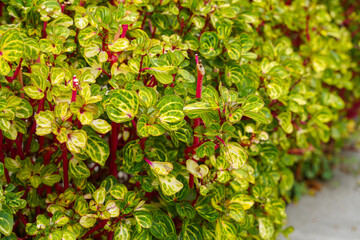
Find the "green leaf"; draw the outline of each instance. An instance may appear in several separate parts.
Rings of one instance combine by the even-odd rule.
[[[176,236],[175,226],[173,222],[169,216],[165,214],[161,211],[157,211],[153,214],[153,218],[152,225],[150,229],[151,234],[158,239],[164,240],[166,239],[170,239],[171,235],[172,237]]]
[[[110,192],[110,193],[114,198],[119,199],[124,199],[124,198],[128,191],[125,185],[119,184],[114,185],[111,189]]]
[[[163,84],[169,84],[173,82],[173,77],[172,75],[168,73],[162,72],[153,71],[153,75],[154,75],[157,81]]]
[[[102,166],[104,165],[106,161],[110,154],[110,151],[108,143],[103,139],[99,137],[94,135],[93,135],[88,136],[88,137],[86,146],[85,151],[92,160]]]
[[[274,234],[274,226],[272,222],[268,218],[264,217],[261,217],[258,219],[259,223],[259,233],[261,238],[265,240],[270,239]]]
[[[86,228],[90,228],[97,222],[96,218],[90,215],[85,215],[80,218],[79,223],[82,227]]]
[[[229,38],[232,30],[232,24],[230,22],[224,21],[218,21],[216,24],[216,29],[218,33],[220,39],[224,39]]]
[[[225,156],[227,160],[231,165],[234,169],[238,169],[243,167],[244,166],[246,162],[248,157],[246,152],[241,145],[235,142],[228,142],[224,148],[223,147],[225,155]]]
[[[270,98],[274,100],[279,98],[281,96],[282,92],[282,87],[279,85],[275,83],[270,83],[266,85],[266,90],[270,97]]]
[[[88,178],[90,175],[90,171],[84,162],[81,161],[76,159],[77,158],[72,158],[69,162],[69,170],[72,177],[81,179]]]
[[[0,211],[0,232],[6,236],[9,236],[11,233],[13,229],[14,223],[12,214],[2,209]]]
[[[146,107],[147,108],[149,108],[155,105],[157,101],[157,93],[153,88],[147,87],[140,87],[138,94],[139,96],[140,101],[140,105],[142,105]]]
[[[234,42],[230,44],[227,48],[228,51],[227,52],[229,56],[232,60],[239,60],[241,56],[241,53],[242,49],[240,43],[236,42]]]
[[[229,211],[229,215],[231,218],[237,222],[241,222],[245,221],[246,214],[244,209],[243,207],[240,203],[236,203],[236,202],[228,205],[227,210]]]
[[[110,100],[111,104],[107,105],[106,110],[108,115],[111,120],[117,123],[120,123],[130,121],[134,118],[138,111],[139,103],[139,98],[137,94],[135,92],[123,89],[117,89],[119,90],[115,90],[111,93],[111,97]]]
[[[166,175],[158,175],[161,189],[164,194],[164,195],[169,196],[174,194],[178,192],[183,188],[183,184],[179,181],[178,181],[174,175],[170,174]]]
[[[83,130],[73,130],[75,131],[70,131],[72,132],[68,134],[68,140],[66,141],[66,145],[69,150],[74,153],[80,153],[82,150],[87,144],[87,135],[85,131]]]
[[[187,71],[183,69],[179,69],[178,72],[182,78],[182,81],[190,83],[194,83],[196,80],[194,76],[190,73]]]
[[[200,38],[200,50],[199,50],[202,55],[206,57],[214,57],[220,54],[222,49],[218,48],[219,42],[219,38],[217,34],[213,32],[206,32],[202,34]]]
[[[318,111],[316,113],[314,117],[315,118],[322,123],[326,123],[331,121],[333,117],[332,114],[331,110],[328,108],[324,107],[322,108]]]
[[[43,98],[44,98],[44,94],[38,87],[34,86],[25,86],[24,89],[25,93],[31,98],[34,99],[39,100]]]
[[[241,108],[236,109],[234,112],[233,112],[229,114],[228,119],[229,117],[229,122],[232,124],[234,124],[240,121],[244,113],[243,109]]]
[[[0,74],[3,75],[8,75],[10,73],[11,69],[9,65],[1,55],[0,57]]]
[[[167,19],[166,16],[160,13],[156,13],[151,15],[153,16],[151,17],[153,24],[157,27],[161,29],[168,29],[169,24]]]
[[[180,217],[185,218],[185,217],[191,219],[195,217],[195,210],[191,204],[191,203],[185,201],[183,202],[177,202],[176,205],[176,210]]]
[[[193,224],[186,225],[184,224],[186,227],[180,232],[179,239],[188,240],[200,240],[204,239],[202,233],[202,228],[197,224],[193,223]]]
[[[30,38],[26,38],[25,40],[24,38],[24,57],[28,58],[34,60],[32,59],[37,59],[40,52],[40,47],[38,42],[34,39]]]
[[[75,26],[80,29],[81,29],[85,28],[88,24],[89,23],[88,18],[87,16],[82,17],[82,14],[78,13],[76,15],[75,13],[74,20]]]
[[[76,240],[76,236],[72,231],[68,230],[62,230],[62,239],[60,240]]]
[[[244,33],[243,32],[240,36],[240,40],[241,48],[243,53],[247,52],[253,47],[254,43],[254,39],[252,38],[248,35]]]
[[[242,81],[244,75],[244,71],[242,67],[238,65],[233,65],[229,66],[226,66],[225,71],[225,75],[228,80],[232,83],[238,83]]]
[[[194,160],[190,160],[190,159],[186,161],[186,167],[188,171],[196,177],[198,178],[202,178],[206,176],[208,174],[209,170],[208,166],[204,164],[203,164],[199,166]]]
[[[126,225],[122,223],[121,223],[119,224],[118,224],[114,232],[114,240],[130,240],[131,238],[130,231]]]
[[[251,208],[254,204],[254,200],[251,196],[241,193],[237,193],[231,197],[230,202],[233,203],[237,203],[241,204],[245,211]]]
[[[99,46],[95,44],[91,44],[91,45],[85,47],[84,49],[84,53],[85,57],[90,58],[96,56],[101,50],[100,46]]]
[[[5,131],[9,131],[11,126],[11,125],[10,121],[3,118],[0,118],[0,130]]]
[[[193,130],[188,123],[174,133],[177,140],[181,141],[187,144],[190,144],[192,142],[193,138]]]
[[[88,212],[89,208],[88,204],[84,197],[82,196],[78,196],[76,200],[75,201],[74,207],[74,211],[80,215],[80,216],[84,216]]]
[[[129,40],[125,38],[121,38],[117,39],[114,43],[108,45],[110,51],[115,52],[120,52],[126,50],[129,46]]]
[[[218,220],[216,224],[216,228],[215,231],[216,235],[216,239],[236,239],[237,231],[237,229],[235,225],[231,222],[219,219]]]
[[[57,211],[57,213],[56,211],[52,217],[52,220],[56,226],[61,227],[59,226],[63,226],[69,222],[69,218],[62,212],[61,211]]]
[[[21,164],[20,159],[16,157],[15,159],[7,157],[5,157],[5,165],[6,169],[10,171],[15,173],[19,171],[22,167]]]
[[[270,123],[269,121],[262,113],[258,112],[246,111],[245,113],[244,111],[244,116],[245,116],[254,120],[257,122],[265,124],[269,124]]]
[[[22,57],[24,49],[24,43],[22,39],[18,30],[14,29],[11,29],[7,31],[1,36],[0,45],[0,50],[2,57],[6,60],[10,62],[13,62],[17,60],[21,57]]]
[[[279,123],[282,128],[285,132],[289,134],[293,132],[293,125],[291,121],[291,113],[290,111],[286,111],[281,113],[277,116]]]
[[[159,110],[158,115],[159,120],[164,123],[174,123],[179,121],[183,119],[185,116],[183,109],[184,106],[183,101],[179,96],[175,95],[166,95],[160,99],[156,106]]]
[[[203,158],[206,156],[210,157],[214,154],[215,148],[215,143],[210,141],[209,141],[202,144],[197,148],[196,149],[196,153],[198,157]]]
[[[186,105],[183,109],[185,113],[185,114],[189,115],[190,114],[198,114],[203,113],[209,111],[213,111],[219,109],[219,106],[213,102],[210,103],[206,102],[197,102],[190,104]]]
[[[0,176],[3,176],[5,174],[4,165],[3,163],[0,163]]]
[[[100,188],[96,190],[93,194],[93,198],[97,204],[103,204],[105,200],[106,195],[106,191],[104,187],[100,187]]]
[[[136,221],[141,227],[146,228],[150,228],[152,224],[152,217],[150,213],[145,211],[136,211],[134,214],[135,219]]]
[[[84,47],[91,44],[92,40],[92,38],[96,36],[98,33],[98,29],[94,27],[88,27],[79,31],[78,37],[80,45]]]
[[[102,119],[96,119],[92,121],[90,125],[93,129],[99,133],[104,134],[108,133],[111,129],[111,125],[106,121]]]
[[[241,107],[244,111],[248,111],[257,112],[264,106],[264,103],[262,99],[258,96],[254,94],[249,94],[251,95],[248,95]]]
[[[219,214],[217,210],[215,209],[210,205],[206,204],[201,204],[203,205],[196,206],[195,209],[198,214],[205,219],[211,222],[213,222],[217,220],[219,216]]]
[[[28,118],[33,115],[33,109],[29,102],[24,99],[22,99],[20,105],[19,104],[16,108],[16,117],[21,118]]]
[[[167,162],[162,162],[152,161],[150,165],[154,172],[160,175],[168,175],[173,169],[173,165],[171,163]]]

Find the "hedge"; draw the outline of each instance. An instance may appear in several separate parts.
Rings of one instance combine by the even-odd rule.
[[[275,239],[281,234],[288,236],[294,228],[286,226],[286,204],[299,197],[306,186],[304,180],[330,177],[334,158],[349,137],[358,130],[356,118],[360,107],[359,74],[359,18],[355,11],[360,4],[338,0],[319,1],[287,0],[177,0],[113,0],[109,1],[81,0],[1,0],[0,5],[1,21],[0,34],[0,238],[5,240],[32,239],[70,240],[75,239],[143,240],[148,239],[224,240],[245,239],[266,240]]]

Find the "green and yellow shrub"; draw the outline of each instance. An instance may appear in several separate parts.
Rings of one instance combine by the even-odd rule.
[[[358,126],[355,120],[359,107],[358,55],[359,41],[355,37],[358,18],[355,11],[348,13],[340,1],[226,0],[220,1],[184,0],[174,1],[164,0],[106,1],[84,0],[1,0],[0,5],[1,12],[0,41],[0,170],[1,181],[0,202],[0,232],[3,239],[49,239],[53,240],[92,239],[167,239],[209,240],[234,239],[275,239],[281,234],[288,235],[293,229],[286,226],[285,205],[304,191],[304,179],[331,177],[332,158]]]

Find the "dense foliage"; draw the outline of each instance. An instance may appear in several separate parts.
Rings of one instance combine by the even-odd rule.
[[[302,192],[305,185],[303,180],[317,177],[330,178],[331,159],[356,128],[355,118],[360,108],[358,18],[355,4],[350,1],[258,0],[178,0],[114,0],[108,1],[86,0],[0,0],[0,59],[0,235],[1,239],[170,239],[276,239],[279,234],[289,235],[293,228],[284,228],[286,221],[285,205]]]

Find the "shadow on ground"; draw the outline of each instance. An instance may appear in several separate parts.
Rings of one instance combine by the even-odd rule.
[[[303,196],[297,204],[290,204],[287,209],[288,219],[288,225],[292,226],[296,229],[290,236],[290,240],[360,240],[360,176],[359,171],[360,157],[360,153],[353,153],[349,152],[343,154],[345,159],[349,162],[334,172],[334,178],[328,182],[324,184],[322,190],[314,196]]]

